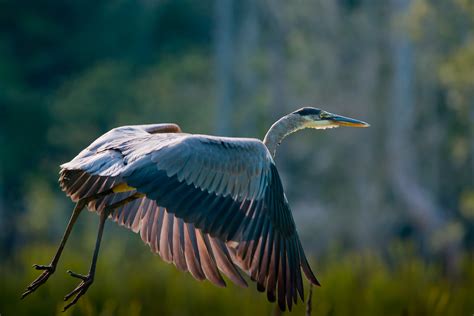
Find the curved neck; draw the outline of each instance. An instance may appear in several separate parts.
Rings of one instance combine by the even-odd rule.
[[[299,115],[290,114],[283,117],[274,123],[270,128],[266,134],[263,141],[273,157],[275,157],[276,151],[277,148],[285,137],[292,133],[304,128],[304,123]]]

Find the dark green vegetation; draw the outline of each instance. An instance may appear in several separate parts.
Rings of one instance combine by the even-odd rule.
[[[332,112],[352,116],[371,123],[368,130],[308,131],[288,138],[277,153],[277,162],[303,243],[323,287],[314,290],[314,315],[471,315],[474,311],[474,66],[474,7],[471,0],[442,0],[380,1],[370,0],[274,1],[223,1],[218,9],[214,1],[169,0],[157,1],[106,1],[0,0],[0,315],[41,314],[50,315],[63,309],[61,299],[77,282],[65,273],[67,269],[85,273],[91,259],[98,217],[83,213],[72,235],[56,274],[34,294],[20,302],[19,295],[38,273],[31,268],[32,263],[46,264],[53,254],[73,205],[60,191],[57,184],[58,165],[69,160],[99,135],[118,125],[157,122],[176,122],[187,132],[261,137],[275,119],[303,105],[318,106]],[[219,288],[197,282],[152,255],[137,236],[108,222],[95,283],[71,314],[83,315],[186,314],[270,314],[274,309],[256,289]],[[303,314],[301,303],[293,314]]]
[[[368,252],[349,252],[345,254],[335,251],[313,265],[320,276],[322,287],[313,290],[313,315],[469,315],[474,308],[474,267],[472,257],[463,258],[462,277],[454,280],[443,277],[439,265],[421,261],[409,248],[398,245],[390,248],[388,257],[384,260]],[[107,235],[118,236],[105,244],[98,266],[99,274],[95,284],[76,306],[66,313],[72,315],[250,315],[271,315],[275,307],[265,302],[265,295],[257,292],[253,286],[243,290],[229,283],[226,289],[217,288],[209,283],[196,282],[189,274],[180,273],[173,267],[162,262],[142,245],[138,235],[130,238],[123,229],[109,226]],[[90,250],[87,245],[93,245],[93,238],[89,236],[74,239],[75,251],[68,252],[54,277],[34,295],[19,303],[18,292],[37,274],[29,266],[36,261],[47,261],[54,248],[50,245],[36,244],[9,259],[2,268],[2,296],[0,302],[4,315],[63,315],[61,297],[75,286],[76,281],[68,276],[64,271],[70,268],[81,271],[87,270],[89,264],[82,255]],[[96,217],[87,213],[89,227],[85,231],[93,235]],[[298,304],[294,310],[293,315],[304,315],[305,304]]]

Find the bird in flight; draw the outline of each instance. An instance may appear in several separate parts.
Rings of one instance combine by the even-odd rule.
[[[201,280],[207,279],[218,286],[226,286],[222,273],[238,286],[247,287],[247,281],[242,275],[242,271],[256,283],[258,291],[266,291],[269,302],[277,301],[281,310],[290,309],[299,299],[304,300],[302,272],[313,285],[320,285],[308,263],[296,230],[295,224],[274,160],[277,147],[287,135],[305,128],[322,129],[344,126],[369,127],[367,123],[327,112],[318,108],[304,107],[281,118],[271,126],[264,139],[221,137],[183,133],[177,124],[157,124],[116,127],[98,138],[69,162],[61,165],[59,182],[62,190],[76,203],[57,251],[49,265],[33,265],[38,270],[44,271],[27,288],[22,298],[33,292],[55,272],[59,259],[76,220],[85,207],[100,215],[97,239],[89,272],[84,275],[68,271],[71,276],[80,279],[78,286],[63,298],[69,301],[64,310],[75,304],[94,281],[96,265],[105,222],[109,218],[139,234],[144,242],[165,261]]]

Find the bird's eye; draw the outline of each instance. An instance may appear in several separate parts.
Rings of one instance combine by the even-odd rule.
[[[320,118],[323,119],[325,119],[329,117],[330,116],[329,113],[325,112],[321,112],[320,114]]]

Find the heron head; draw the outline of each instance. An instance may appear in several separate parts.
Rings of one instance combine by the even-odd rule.
[[[327,112],[318,108],[310,107],[304,107],[292,113],[292,115],[299,116],[299,120],[302,124],[302,128],[309,128],[320,129],[335,128],[340,126],[359,127],[367,127],[371,126],[368,123],[358,120]]]

